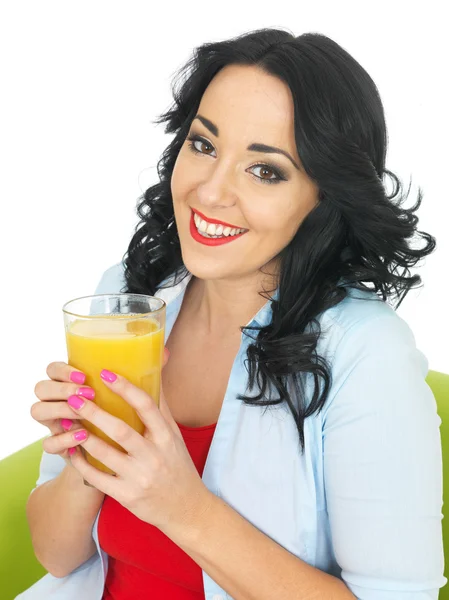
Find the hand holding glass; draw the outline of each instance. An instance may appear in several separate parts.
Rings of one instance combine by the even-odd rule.
[[[84,385],[92,387],[95,391],[95,403],[106,411],[124,421],[139,433],[143,434],[145,427],[134,409],[104,384],[99,374],[104,368],[118,373],[148,393],[159,406],[162,367],[165,337],[165,302],[159,298],[138,294],[103,294],[77,298],[64,304],[63,309],[66,340],[69,365],[83,372],[87,377]],[[81,420],[82,426],[87,430],[122,452],[127,452],[102,431],[86,420]],[[88,462],[101,471],[115,475],[115,473],[92,456],[80,446],[81,451]]]

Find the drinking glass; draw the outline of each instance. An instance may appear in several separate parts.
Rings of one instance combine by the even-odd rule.
[[[86,374],[85,385],[95,389],[95,403],[109,413],[123,420],[140,434],[144,433],[145,427],[135,410],[124,400],[106,386],[100,376],[100,372],[105,369],[118,373],[149,394],[155,403],[159,406],[162,367],[165,337],[166,304],[162,299],[148,295],[124,293],[85,296],[68,301],[63,306],[63,312],[68,360],[68,364]],[[122,452],[126,452],[120,445],[87,420],[81,420],[82,426],[87,430]],[[116,475],[113,471],[89,454],[81,445],[81,451],[88,462],[98,469],[112,475]],[[85,484],[93,488],[88,482],[84,480]]]

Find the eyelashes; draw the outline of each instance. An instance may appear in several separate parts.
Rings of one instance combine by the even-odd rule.
[[[273,165],[268,164],[264,163],[258,163],[251,168],[261,167],[265,168],[274,173],[276,177],[273,179],[266,179],[256,175],[252,175],[261,183],[266,184],[276,184],[287,180],[287,178],[278,168]],[[203,155],[207,156],[207,154],[198,150],[195,146],[195,142],[200,142],[213,148],[212,144],[206,140],[195,134],[194,134],[186,138],[189,142],[188,146],[191,151],[196,154]]]

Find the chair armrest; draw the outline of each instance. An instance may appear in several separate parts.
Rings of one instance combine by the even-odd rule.
[[[0,567],[1,597],[5,600],[13,600],[15,596],[29,587],[48,572],[36,559],[31,541],[31,537],[26,516],[26,506],[30,493],[35,486],[39,475],[39,466],[43,451],[42,438],[0,461],[0,532]]]

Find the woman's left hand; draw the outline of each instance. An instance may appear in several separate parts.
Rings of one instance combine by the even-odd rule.
[[[80,444],[95,458],[115,472],[116,476],[104,473],[88,463],[78,448],[71,458],[72,464],[87,481],[99,490],[112,497],[140,519],[161,529],[179,525],[188,525],[190,519],[196,519],[209,507],[211,493],[204,484],[189,454],[178,426],[171,414],[161,388],[159,408],[148,394],[118,374],[116,380],[111,382],[103,380],[109,389],[120,396],[135,409],[146,428],[142,436],[122,420],[113,416],[90,401],[84,399],[84,405],[77,409],[71,405],[81,418],[89,421],[126,450],[127,454],[120,451],[90,432],[86,440]]]

